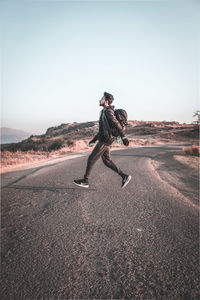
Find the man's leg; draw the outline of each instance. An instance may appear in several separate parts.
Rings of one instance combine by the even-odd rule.
[[[123,173],[120,168],[119,169],[111,159],[110,152],[110,148],[109,146],[105,146],[105,149],[101,157],[102,157],[102,159],[105,165],[117,173],[123,178],[127,175]]]
[[[89,175],[90,176],[92,169],[92,168],[95,163],[100,157],[105,150],[106,145],[104,143],[100,142],[99,141],[88,158],[87,165],[84,177],[85,180],[88,180]]]
[[[74,180],[74,183],[77,185],[84,187],[89,187],[88,180],[88,178],[92,170],[92,168],[95,163],[99,158],[101,155],[105,165],[110,168],[114,171],[118,173],[122,178],[122,183],[121,187],[123,188],[130,182],[131,178],[131,176],[123,173],[120,168],[117,167],[111,159],[110,154],[110,147],[99,141],[88,158],[86,170],[84,177],[84,179],[76,180]]]
[[[132,177],[130,176],[132,175],[127,175],[122,172],[120,168],[117,167],[111,159],[110,154],[110,147],[108,146],[106,146],[106,148],[102,155],[102,159],[105,165],[110,168],[114,171],[118,173],[122,178],[122,182],[121,187],[123,188],[127,186],[127,185],[130,181]]]

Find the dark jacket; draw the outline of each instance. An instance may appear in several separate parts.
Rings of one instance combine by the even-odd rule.
[[[97,135],[95,136],[91,142],[96,142],[96,140],[98,140],[107,144],[110,145],[114,140],[113,136],[120,136],[120,137],[124,136],[123,128],[122,127],[119,122],[116,118],[114,111],[114,106],[108,106],[110,107],[105,107],[101,112],[100,118],[99,121],[99,131]]]

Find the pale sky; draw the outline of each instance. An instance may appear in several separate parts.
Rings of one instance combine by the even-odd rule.
[[[192,115],[199,107],[200,87],[199,71],[200,61],[199,56],[200,0],[178,1],[174,0],[136,1],[92,1],[21,0],[10,1],[0,1],[1,37],[1,126],[24,130],[33,133],[43,134],[49,126],[57,126],[63,123],[98,120],[100,111],[99,100],[105,91],[113,94],[115,99],[113,103],[116,108],[126,108],[130,120],[161,120],[187,122],[193,121]]]

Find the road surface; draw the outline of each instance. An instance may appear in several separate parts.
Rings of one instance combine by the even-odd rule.
[[[93,170],[90,180],[90,189],[85,189],[73,185],[73,179],[82,178],[88,156],[63,161],[57,164],[44,166],[37,169],[2,174],[1,209],[2,222],[1,227],[1,266],[2,270],[1,287],[1,299],[137,299],[198,299],[199,295],[198,258],[199,251],[198,242],[198,181],[196,177],[190,180],[189,192],[185,193],[179,190],[177,184],[172,185],[163,179],[152,163],[161,154],[163,159],[179,150],[179,146],[161,146],[157,147],[129,148],[112,152],[112,158],[120,168],[132,176],[132,180],[125,189],[121,190],[121,178],[111,170],[104,166],[102,160],[98,161]],[[183,173],[177,161],[177,171],[185,176],[187,169]]]

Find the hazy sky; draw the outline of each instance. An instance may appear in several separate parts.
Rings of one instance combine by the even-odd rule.
[[[114,103],[116,107],[126,109],[130,120],[173,120],[181,122],[191,122],[193,113],[199,108],[199,74],[199,55],[200,1],[196,0],[180,1],[173,0],[141,1],[94,1],[18,0],[12,1],[0,1],[0,15],[2,32],[1,37],[1,87],[2,109],[1,126],[23,129],[35,133],[44,133],[48,127],[60,125],[62,123],[98,120],[100,108],[97,101],[102,97],[104,91],[112,93],[115,99]]]

